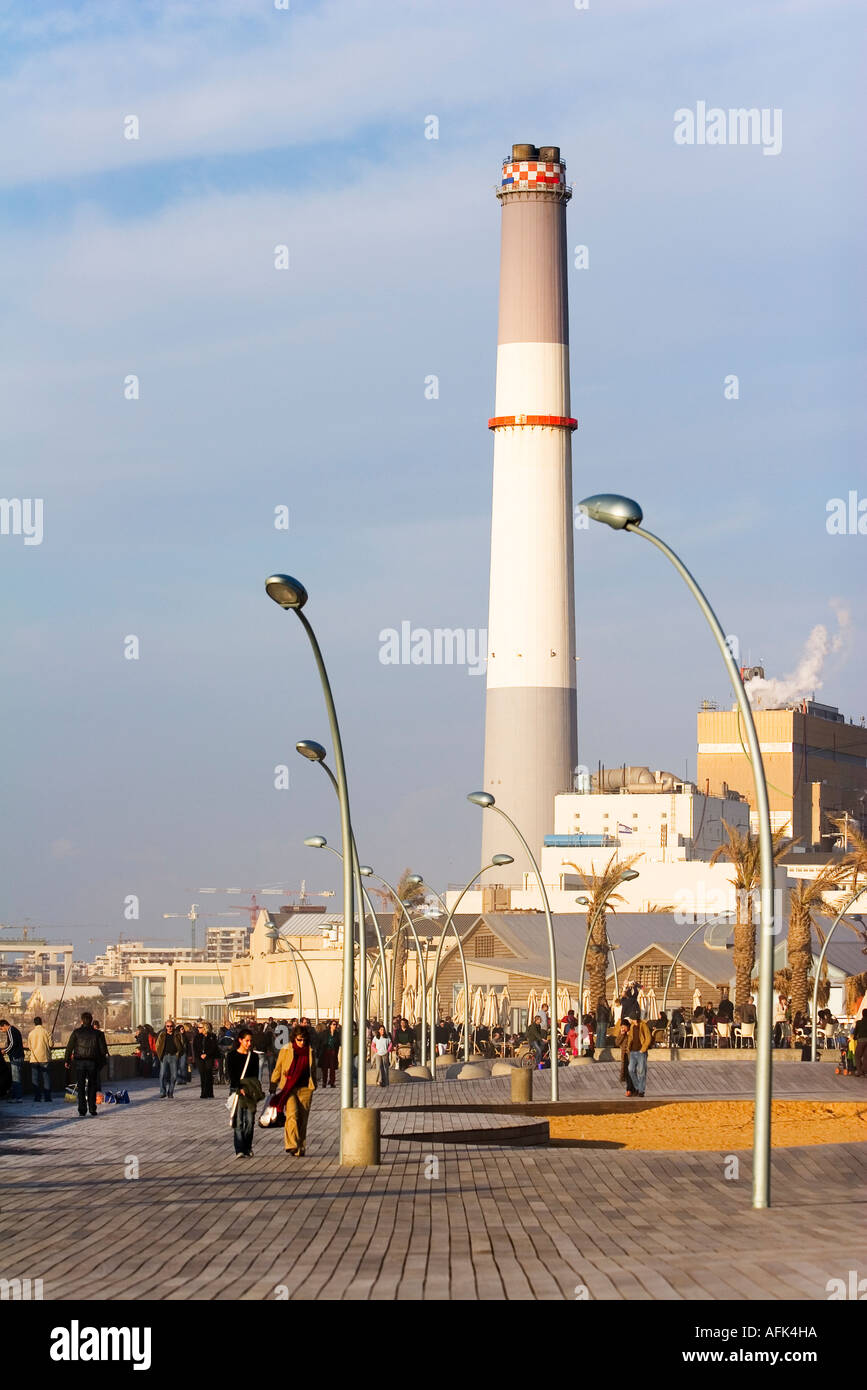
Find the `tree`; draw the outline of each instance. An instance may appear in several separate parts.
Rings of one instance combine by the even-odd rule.
[[[740,1008],[747,1003],[752,985],[756,939],[754,908],[754,895],[760,883],[760,838],[749,831],[742,832],[723,820],[728,842],[717,847],[711,856],[710,864],[726,859],[733,867],[734,873],[729,881],[736,889],[736,915],[733,946],[733,964],[735,972],[735,1007]],[[777,830],[773,835],[773,859],[775,865],[792,844],[786,837],[784,830]]]
[[[788,966],[791,972],[791,988],[790,1001],[793,1014],[799,1012],[806,1013],[808,1002],[808,982],[812,960],[813,913],[834,916],[836,909],[825,898],[826,893],[839,889],[841,873],[840,864],[827,863],[814,878],[799,878],[790,892],[790,906],[787,951]]]
[[[597,873],[593,863],[589,874],[570,861],[567,866],[575,869],[583,885],[587,888],[590,898],[586,916],[588,929],[592,928],[588,949],[587,977],[590,996],[590,1012],[595,1014],[599,1002],[605,998],[608,967],[609,945],[607,931],[607,914],[609,910],[616,911],[610,904],[624,901],[623,895],[614,891],[621,881],[623,873],[642,857],[641,853],[619,860],[616,850],[601,872]],[[583,998],[579,1003],[579,1012],[583,1013]]]

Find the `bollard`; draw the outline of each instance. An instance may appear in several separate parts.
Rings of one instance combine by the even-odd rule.
[[[345,1166],[374,1166],[380,1164],[380,1112],[378,1108],[353,1108],[341,1110],[340,1151],[340,1165]]]
[[[516,1067],[511,1071],[511,1100],[515,1103],[525,1103],[532,1101],[533,1077],[533,1069]]]

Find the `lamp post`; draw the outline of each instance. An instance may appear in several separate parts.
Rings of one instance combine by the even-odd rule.
[[[366,929],[364,909],[365,897],[360,875],[356,841],[352,831],[351,840],[352,868],[355,886],[355,895],[358,906],[359,938],[359,968],[358,997],[359,1001],[358,1032],[358,1102],[360,1107],[366,1106],[367,1027],[367,974]],[[339,790],[337,782],[326,761],[327,754],[324,746],[313,740],[300,740],[296,745],[296,751],[307,760],[319,764],[329,779],[339,799]],[[374,913],[374,923],[380,949],[382,951],[382,941],[377,920]]]
[[[385,948],[375,911],[362,882],[361,887],[361,893],[374,922],[374,927],[377,940],[379,963],[381,974],[386,971]],[[341,853],[332,847],[324,836],[318,835],[316,836],[306,837],[303,843],[308,847],[319,848],[326,848],[342,861],[343,857]],[[367,866],[359,865],[359,872],[362,878],[372,872]],[[387,1010],[387,997],[384,1005]]]
[[[558,1076],[557,983],[556,949],[550,904],[538,863],[523,834],[509,815],[497,805],[493,796],[485,792],[474,792],[466,797],[470,802],[485,810],[493,810],[503,817],[513,830],[521,843],[534,870],[542,896],[548,939],[550,975],[550,1014],[549,1047],[551,1074],[551,1101],[557,1101],[559,1096]]]
[[[418,962],[418,973],[421,986],[421,1067],[427,1067],[427,1036],[426,985],[426,974],[421,944],[414,924],[405,904],[400,898],[395,888],[380,875],[375,875],[388,891],[400,909],[414,941]],[[391,994],[393,1008],[396,1002],[396,987],[397,944],[402,928],[402,923],[397,929],[394,953]],[[412,875],[408,881],[421,881],[417,875]]]
[[[586,931],[580,968],[578,985],[579,995],[579,1014],[583,1016],[583,984],[589,945],[593,930],[600,915],[604,910],[610,896],[620,884],[633,880],[639,876],[638,871],[630,869],[625,869],[594,911]],[[583,1034],[583,1017],[579,1028],[578,1053],[579,1057],[584,1055]],[[579,905],[590,906],[591,899],[585,896],[581,896],[575,899]]]
[[[664,987],[661,1009],[662,1014],[666,1012],[667,996],[673,974],[679,960],[684,950],[701,930],[706,927],[707,924],[703,922],[693,931],[679,947],[670,967],[666,979]]]
[[[431,984],[431,1054],[434,1060],[435,1072],[435,1043],[434,1032],[436,1021],[436,988],[439,965],[443,946],[447,932],[451,926],[456,941],[462,968],[465,999],[465,1014],[463,1032],[464,1061],[469,1063],[469,983],[467,966],[460,935],[454,921],[457,908],[465,895],[489,868],[502,866],[514,862],[513,856],[502,854],[494,855],[490,863],[479,870],[461,891],[450,911],[441,896],[434,889],[430,889],[446,914],[445,924],[435,953]]]
[[[772,835],[767,788],[759,741],[751,708],[740,673],[717,617],[702,590],[677,555],[665,542],[642,527],[643,514],[640,506],[632,499],[612,494],[600,494],[586,498],[579,506],[591,519],[609,525],[612,529],[629,531],[649,541],[668,559],[686,583],[707,621],[724,661],[744,723],[754,779],[759,835],[761,896],[759,969],[760,975],[757,1038],[752,1204],[757,1210],[770,1206],[771,1119],[773,1052],[772,1045],[774,931],[773,912],[774,881]]]
[[[314,976],[302,952],[292,945],[276,926],[265,932],[266,938],[279,942],[290,951],[294,966],[299,995],[299,1017],[303,1015],[303,1006],[301,982],[298,966],[299,959],[306,969],[312,988],[317,1018],[319,1021],[320,1013],[318,995]]]
[[[866,885],[852,895],[837,914],[825,938],[815,971],[811,1018],[812,1022],[811,1051],[811,1061],[815,1062],[817,1058],[817,1017],[818,993],[821,971],[830,941],[833,934],[842,919],[861,895],[867,891]]]
[[[312,627],[303,611],[309,596],[303,584],[288,575],[274,574],[264,583],[268,596],[281,607],[295,613],[309,640],[321,683],[335,757],[342,840],[344,847],[352,845],[350,806],[342,741],[330,683],[321,650]],[[352,1064],[341,1068],[341,1105],[340,1162],[360,1165],[379,1161],[379,1113],[376,1108],[357,1121],[348,1115],[353,1108]],[[346,1027],[352,1028],[354,972],[353,943],[354,904],[351,855],[345,855],[343,869],[344,927],[342,992],[342,1012]]]

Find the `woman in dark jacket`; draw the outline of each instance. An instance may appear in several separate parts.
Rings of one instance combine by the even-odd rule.
[[[405,1070],[412,1064],[415,1044],[415,1037],[407,1019],[401,1017],[393,1039],[398,1055],[398,1066],[400,1070]]]
[[[200,1078],[200,1098],[214,1098],[213,1082],[214,1076],[214,1066],[219,1054],[218,1044],[210,1023],[204,1023],[203,1031],[198,1038],[198,1054],[196,1060]]]
[[[235,1100],[232,1122],[234,1145],[236,1158],[253,1156],[253,1141],[256,1106],[243,1095],[242,1086],[249,1081],[259,1081],[259,1057],[251,1050],[252,1032],[247,1026],[238,1030],[236,1047],[226,1056],[226,1067],[231,1095]]]
[[[321,1072],[321,1083],[324,1088],[329,1086],[334,1089],[338,1054],[341,1044],[341,1033],[340,1026],[336,1020],[330,1020],[325,1032],[321,1037],[318,1055]]]

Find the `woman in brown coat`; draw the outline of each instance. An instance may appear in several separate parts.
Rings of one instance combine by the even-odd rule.
[[[308,1116],[315,1084],[313,1051],[306,1029],[299,1025],[293,1030],[289,1045],[281,1049],[271,1076],[272,1089],[278,1109],[285,1111],[285,1129],[284,1142],[286,1151],[298,1157],[305,1155]]]

